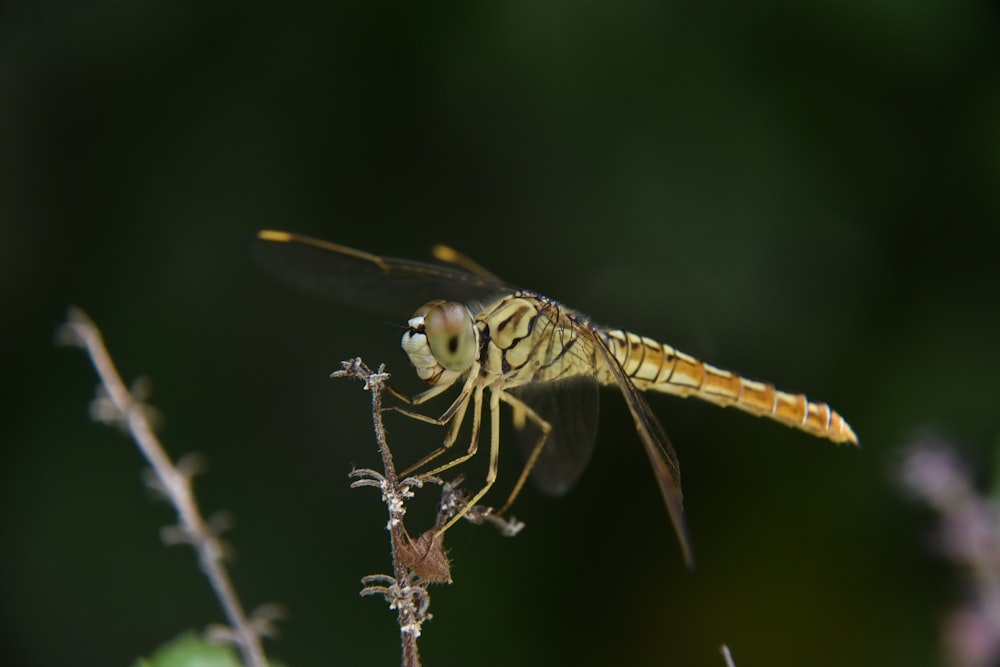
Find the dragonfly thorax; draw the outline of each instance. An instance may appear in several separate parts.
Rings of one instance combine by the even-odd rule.
[[[471,312],[461,303],[436,300],[423,305],[408,321],[408,328],[402,337],[401,344],[420,378],[432,384],[451,384],[471,367],[477,356],[478,344],[478,335]]]

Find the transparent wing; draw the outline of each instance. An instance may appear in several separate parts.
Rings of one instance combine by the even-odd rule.
[[[640,392],[631,381],[611,352],[597,334],[593,336],[594,347],[613,375],[632,416],[638,433],[649,459],[674,528],[679,540],[684,559],[689,568],[693,568],[693,554],[684,518],[679,464],[676,455],[664,430]]]
[[[553,496],[563,495],[574,485],[589,461],[595,445],[598,421],[599,386],[593,378],[580,377],[538,385],[526,385],[513,390],[516,395],[553,427],[548,439],[531,472],[531,479],[544,492]],[[516,430],[521,451],[526,458],[530,455],[541,433],[536,424],[526,419]]]
[[[468,304],[514,290],[490,275],[477,275],[455,267],[379,256],[309,237],[285,232],[261,231],[251,240],[249,250],[254,262],[297,290],[331,301],[355,307],[399,321],[408,317],[422,304],[434,299],[446,299]]]

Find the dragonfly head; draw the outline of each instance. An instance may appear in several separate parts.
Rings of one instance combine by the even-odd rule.
[[[409,319],[407,331],[403,335],[401,344],[422,379],[433,384],[450,384],[471,367],[476,358],[478,347],[477,333],[472,315],[468,309],[460,303],[440,300],[435,300],[424,305]]]

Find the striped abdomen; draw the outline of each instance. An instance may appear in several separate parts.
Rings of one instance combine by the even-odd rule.
[[[857,437],[844,419],[827,404],[809,401],[804,394],[792,394],[775,389],[773,385],[746,379],[734,373],[714,367],[660,342],[622,330],[607,330],[598,332],[638,389],[656,391],[681,396],[692,396],[722,406],[732,406],[755,415],[765,417],[839,443],[846,442],[857,444]]]

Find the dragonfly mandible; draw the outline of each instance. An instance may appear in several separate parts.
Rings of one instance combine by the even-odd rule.
[[[565,493],[580,475],[596,442],[598,385],[614,385],[622,393],[648,457],[687,564],[692,564],[692,553],[683,513],[679,463],[669,439],[641,393],[651,391],[696,398],[771,419],[836,443],[859,443],[848,423],[828,405],[707,364],[664,343],[623,330],[600,327],[578,312],[540,294],[512,287],[445,245],[434,248],[441,265],[383,257],[317,239],[281,231],[264,230],[257,234],[252,250],[257,262],[293,286],[321,297],[389,317],[402,317],[424,303],[408,320],[401,344],[418,374],[431,387],[407,400],[416,407],[458,385],[458,395],[440,417],[429,417],[408,407],[396,408],[407,415],[448,427],[443,444],[408,470],[435,475],[477,454],[484,403],[489,409],[489,464],[484,484],[438,533],[446,531],[486,494],[496,481],[500,441],[500,403],[510,406],[526,463],[499,514],[509,508],[530,476],[542,490],[554,495]],[[451,449],[471,407],[472,429],[469,448],[446,463],[428,469],[429,464]]]

